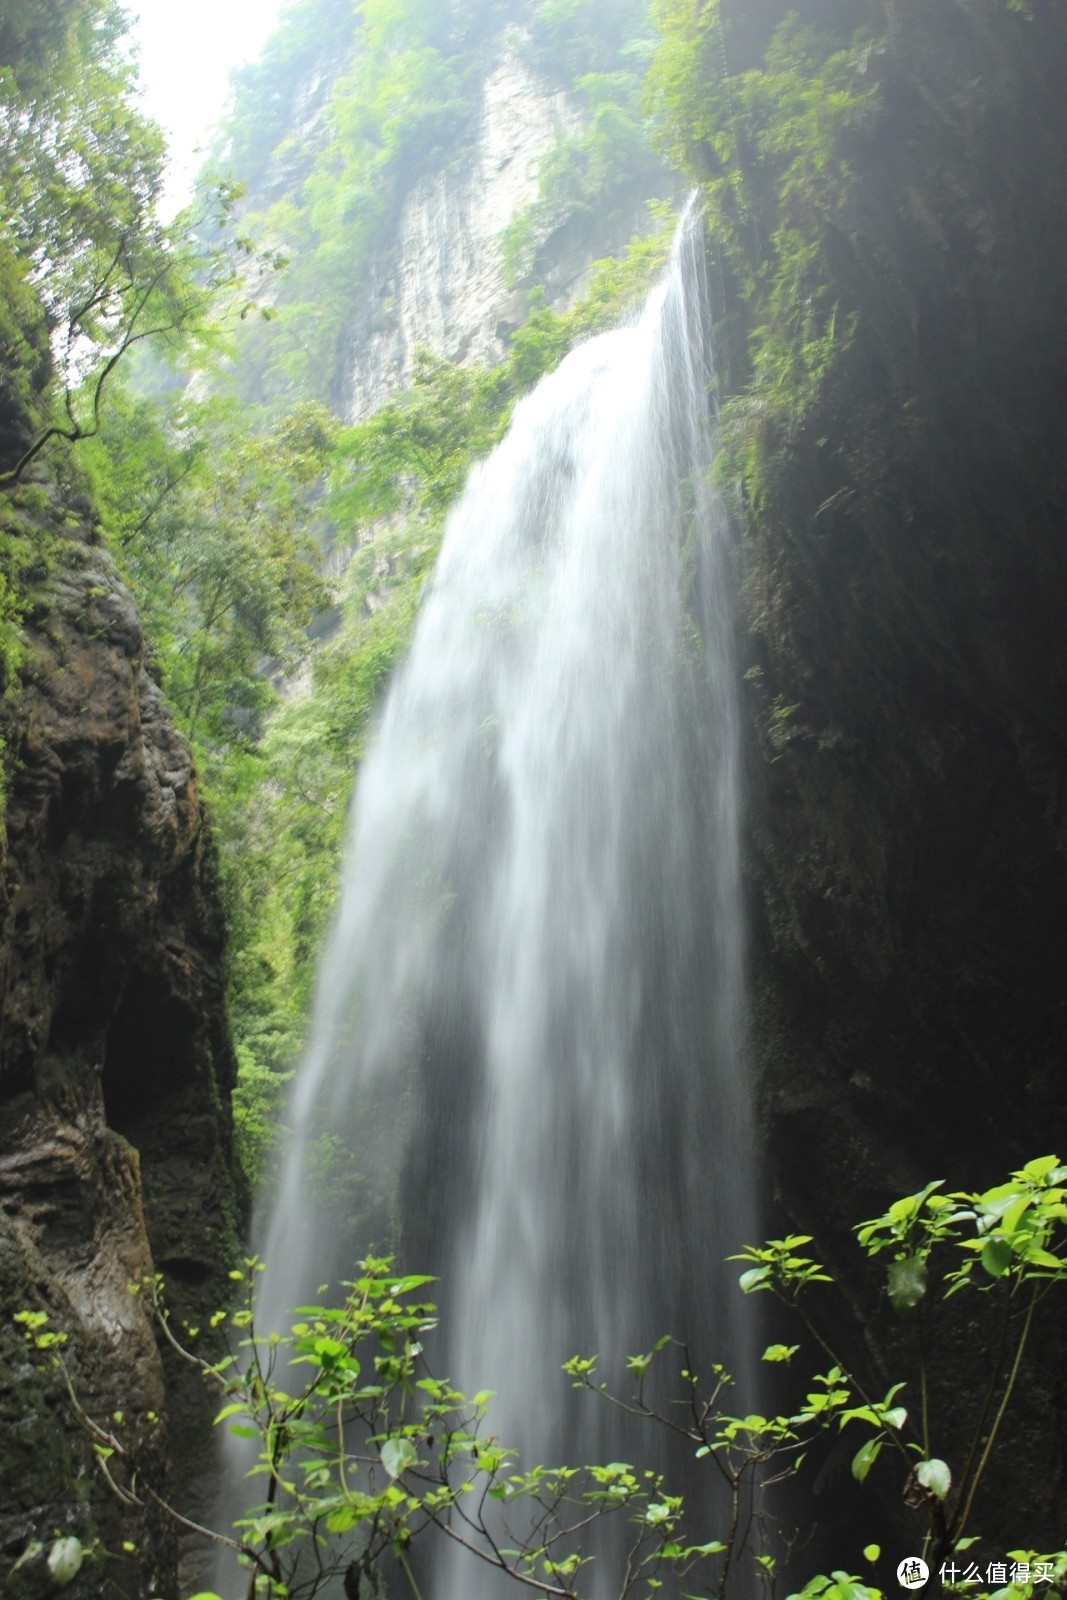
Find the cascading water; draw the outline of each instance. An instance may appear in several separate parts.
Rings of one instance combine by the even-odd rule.
[[[466,1390],[492,1388],[490,1431],[532,1461],[652,1460],[656,1440],[622,1433],[589,1395],[577,1406],[559,1366],[570,1354],[599,1352],[605,1376],[665,1331],[685,1336],[696,1368],[722,1358],[745,1380],[735,1278],[722,1257],[754,1236],[752,1153],[742,1060],[742,940],[738,856],[739,760],[728,543],[709,483],[711,448],[700,228],[690,216],[681,224],[669,271],[635,324],[583,344],[518,407],[507,439],[475,472],[451,519],[407,663],[394,682],[358,782],[341,910],[321,974],[311,1048],[299,1075],[292,1111],[294,1134],[262,1249],[268,1265],[260,1323],[277,1323],[322,1282],[346,1276],[369,1245],[398,1249],[405,1269],[439,1273],[442,1330],[433,1365]],[[436,1600],[471,1600],[489,1592],[480,1573],[447,1560],[429,1584]]]

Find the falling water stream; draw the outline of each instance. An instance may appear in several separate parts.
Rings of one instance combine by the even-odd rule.
[[[695,1366],[723,1358],[745,1383],[740,1297],[722,1258],[754,1235],[752,1149],[743,1070],[743,942],[738,863],[739,766],[729,547],[709,478],[713,438],[700,219],[686,215],[665,277],[633,324],[583,343],[518,406],[508,436],[472,477],[450,520],[406,664],[394,679],[355,794],[342,904],[321,972],[312,1038],[291,1105],[292,1141],[261,1241],[267,1263],[261,1326],[350,1269],[370,1245],[398,1250],[404,1269],[440,1275],[441,1328],[433,1365],[464,1389],[491,1388],[490,1431],[532,1461],[655,1460],[656,1440],[631,1437],[592,1396],[574,1397],[559,1367],[570,1354],[599,1352],[603,1373],[625,1386],[623,1359],[667,1331],[687,1338]],[[433,1600],[477,1600],[492,1592],[479,1570],[447,1559],[428,1581]]]

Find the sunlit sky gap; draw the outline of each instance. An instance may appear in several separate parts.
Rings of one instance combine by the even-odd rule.
[[[188,197],[192,181],[201,159],[197,152],[206,143],[225,106],[229,91],[229,73],[257,56],[277,20],[282,0],[182,0],[130,0],[131,34],[139,49],[144,108],[167,132],[171,158],[165,195],[165,211],[174,212]]]

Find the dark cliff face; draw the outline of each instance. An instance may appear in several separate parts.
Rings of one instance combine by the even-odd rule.
[[[141,1298],[130,1294],[129,1283],[151,1270],[163,1273],[169,1301],[179,1316],[222,1303],[239,1210],[228,1100],[235,1070],[220,992],[223,933],[191,755],[144,666],[140,620],[106,553],[93,544],[89,512],[42,481],[10,496],[7,525],[20,545],[48,551],[32,577],[19,679],[4,701],[8,786],[0,893],[0,1371],[0,1557],[7,1566],[33,1538],[48,1544],[59,1533],[100,1538],[114,1552],[124,1539],[137,1541],[145,1557],[140,1570],[91,1563],[67,1593],[98,1595],[114,1580],[129,1595],[174,1593],[174,1535],[158,1515],[119,1512],[54,1380],[36,1373],[9,1318],[21,1306],[45,1308],[69,1336],[67,1355],[83,1402],[94,1417],[159,1415],[158,1426],[141,1421],[145,1467],[161,1487],[194,1475],[195,1452],[207,1451],[210,1420],[199,1385],[165,1369]],[[26,1563],[4,1591],[32,1596],[52,1591],[40,1563]]]
[[[1038,0],[1031,17],[992,0],[889,6],[889,41],[873,62],[880,79],[877,109],[847,150],[856,180],[828,247],[842,319],[855,312],[857,333],[801,425],[771,432],[763,496],[748,509],[747,592],[753,712],[751,866],[754,912],[755,1033],[768,1159],[777,1205],[841,1269],[856,1272],[859,1255],[847,1229],[934,1176],[971,1189],[991,1185],[1032,1155],[1067,1152],[1067,996],[1063,967],[1067,869],[1067,465],[1062,424],[1067,412],[1067,130],[1067,10]],[[1009,1462],[989,1488],[983,1522],[992,1537],[1063,1540],[1064,1322],[1049,1307],[1042,1324],[1040,1369],[1022,1400]],[[900,1335],[875,1282],[858,1281],[853,1305],[836,1304],[837,1334],[895,1378]],[[936,1352],[948,1454],[970,1351],[988,1335],[962,1320]]]

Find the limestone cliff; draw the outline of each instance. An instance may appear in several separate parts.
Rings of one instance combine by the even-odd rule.
[[[514,40],[505,35],[480,86],[480,105],[470,151],[417,183],[404,199],[393,237],[374,261],[362,307],[357,303],[347,331],[348,363],[346,410],[353,420],[371,412],[411,381],[420,347],[451,361],[499,361],[506,351],[509,336],[529,313],[528,294],[507,282],[502,232],[538,198],[540,166],[558,136],[580,132],[587,116],[573,96],[552,86],[532,69]],[[564,224],[545,245],[543,286],[548,304],[565,307],[577,296],[592,260],[620,249],[646,222],[647,186],[637,174],[631,212],[612,221]]]
[[[642,66],[655,48],[647,0],[619,0],[608,12],[586,2],[562,7],[544,0],[473,0],[430,7],[406,0],[380,10],[335,0],[304,0],[298,12],[285,9],[259,63],[236,74],[234,100],[220,133],[219,156],[247,185],[240,204],[242,230],[280,252],[287,270],[259,286],[269,318],[247,318],[236,338],[237,390],[252,403],[314,395],[353,421],[368,414],[411,381],[420,347],[447,361],[498,360],[531,308],[532,287],[561,308],[574,300],[589,265],[649,229],[647,202],[670,192],[673,180],[652,148],[641,96]]]
[[[141,623],[108,555],[94,543],[91,510],[43,478],[6,497],[6,528],[23,553],[27,611],[20,677],[3,701],[8,783],[0,891],[0,1344],[0,1555],[5,1593],[30,1597],[53,1592],[41,1560],[8,1570],[30,1541],[71,1533],[119,1552],[122,1540],[138,1541],[144,1563],[93,1561],[66,1593],[175,1594],[174,1530],[156,1512],[123,1512],[94,1467],[89,1443],[74,1424],[57,1376],[38,1373],[9,1317],[19,1307],[44,1308],[69,1336],[66,1352],[81,1400],[93,1415],[139,1417],[145,1464],[158,1490],[190,1469],[190,1448],[204,1449],[204,1397],[165,1369],[143,1302],[127,1286],[146,1272],[160,1271],[179,1315],[207,1299],[219,1304],[239,1213],[228,1099],[234,1071],[220,988],[224,936],[192,758],[145,666]]]

